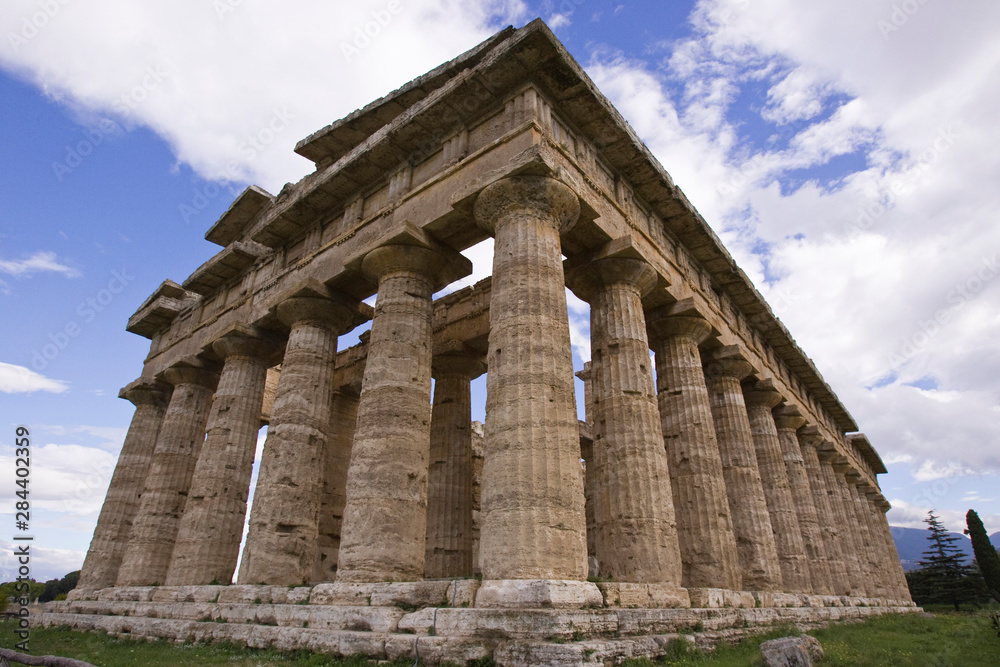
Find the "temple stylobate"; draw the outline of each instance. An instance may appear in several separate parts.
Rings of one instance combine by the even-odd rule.
[[[777,622],[809,624],[913,608],[892,541],[877,477],[886,468],[849,413],[680,189],[542,22],[500,32],[472,50],[299,142],[295,151],[316,163],[314,172],[274,196],[255,186],[244,191],[205,236],[222,249],[182,283],[165,281],[130,318],[127,329],[152,341],[141,375],[120,394],[137,406],[75,593],[40,621],[177,639],[215,639],[391,658],[418,654],[431,664],[490,656],[500,665],[597,664],[609,657],[663,653],[662,637],[699,625],[704,634]],[[565,288],[590,304],[592,359],[583,372],[587,421],[578,422]],[[462,251],[490,237],[495,240],[492,277],[436,300],[433,295],[472,272]],[[486,373],[486,418],[481,430],[471,420],[470,381]],[[269,425],[241,555],[257,432]],[[355,347],[338,351],[338,338],[371,321]]]

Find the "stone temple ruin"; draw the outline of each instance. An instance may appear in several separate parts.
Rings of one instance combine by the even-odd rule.
[[[877,477],[886,468],[842,404],[671,178],[542,22],[505,30],[465,54],[299,142],[295,151],[315,162],[315,172],[273,196],[255,186],[244,191],[205,236],[224,248],[180,284],[165,280],[129,320],[128,330],[152,340],[141,376],[120,393],[137,407],[75,592],[37,617],[39,623],[185,641],[229,640],[259,646],[459,663],[491,656],[497,665],[610,664],[627,656],[662,655],[681,632],[704,644],[777,623],[811,624],[914,609],[889,531]],[[587,422],[577,420],[565,286],[591,305],[592,361],[584,370]],[[435,300],[431,295],[472,271],[461,251],[492,235],[495,246],[492,278]],[[487,373],[481,475],[475,476],[469,381]],[[236,573],[257,435],[262,423],[269,424],[242,557]],[[360,345],[338,352],[337,338],[371,319]],[[361,302],[377,293],[374,310]]]

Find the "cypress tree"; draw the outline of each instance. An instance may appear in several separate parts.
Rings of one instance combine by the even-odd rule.
[[[1000,603],[1000,555],[992,545],[982,522],[974,510],[970,509],[966,514],[967,525],[966,534],[970,536],[977,563],[989,594]]]

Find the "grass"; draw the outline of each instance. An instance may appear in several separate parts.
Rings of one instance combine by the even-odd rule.
[[[811,632],[823,645],[825,657],[818,665],[861,667],[971,667],[1000,665],[1000,640],[988,616],[996,607],[956,613],[945,608],[929,610],[936,615],[932,618],[911,614],[881,616],[861,623],[839,624]],[[98,633],[77,633],[64,628],[33,628],[30,642],[31,654],[48,654],[75,658],[103,667],[150,667],[164,665],[229,665],[233,667],[253,667],[269,665],[292,665],[306,667],[367,667],[377,663],[358,656],[342,659],[300,651],[294,653],[246,648],[230,644],[190,645],[122,639]],[[716,667],[746,667],[760,664],[759,644],[768,639],[797,633],[793,627],[784,627],[733,645],[721,645],[714,653],[704,654],[678,642],[670,646],[669,655],[657,661],[627,660],[622,667],[648,667],[652,665],[712,665]],[[14,634],[15,624],[8,621],[0,623],[0,646],[12,647],[17,640]],[[400,667],[413,665],[411,659],[390,664]]]
[[[73,632],[66,627],[56,628],[35,628],[31,630],[30,649],[31,655],[54,655],[82,660],[101,667],[161,667],[165,665],[227,665],[231,667],[293,666],[300,667],[370,667],[377,663],[360,656],[343,659],[301,651],[292,653],[273,650],[258,650],[227,643],[189,645],[139,640],[121,639],[101,633]],[[0,622],[0,646],[11,649],[18,640],[14,634],[15,622]],[[410,659],[388,663],[394,667],[410,667],[414,661]]]
[[[955,613],[947,608],[931,609],[936,617],[930,618],[914,614],[894,614],[873,618],[862,623],[844,623],[808,632],[821,642],[826,656],[817,665],[851,667],[995,667],[1000,664],[1000,640],[990,621],[989,615],[994,608]],[[797,633],[793,628],[781,628],[760,636],[749,638],[735,645],[721,645],[712,653],[677,650],[670,656],[657,661],[631,660],[623,662],[621,667],[646,667],[652,665],[711,665],[715,667],[750,667],[761,664],[759,646],[765,640]]]

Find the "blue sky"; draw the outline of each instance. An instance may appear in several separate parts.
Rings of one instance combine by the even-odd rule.
[[[202,3],[184,0],[157,7],[112,0],[80,4],[11,0],[0,9],[0,290],[5,325],[0,332],[0,467],[11,481],[0,485],[0,525],[13,526],[13,429],[22,422],[33,430],[32,517],[39,579],[60,575],[81,565],[133,407],[116,393],[139,374],[149,341],[124,331],[129,314],[167,277],[180,282],[218,249],[202,235],[249,182],[273,192],[307,174],[311,164],[291,151],[296,141],[476,44],[503,26],[543,17],[709,221],[882,454],[891,472],[882,479],[893,525],[920,527],[927,510],[935,507],[954,531],[968,508],[977,508],[991,532],[1000,529],[1000,501],[994,492],[1000,467],[1000,224],[998,140],[1000,8],[989,2],[906,4],[852,0],[804,4],[785,0],[706,0],[695,2],[359,1],[346,8],[302,0],[291,9],[257,1]],[[589,357],[586,304],[570,300],[576,364]],[[470,252],[478,276],[489,272],[489,243]],[[0,556],[0,580],[12,566]]]

